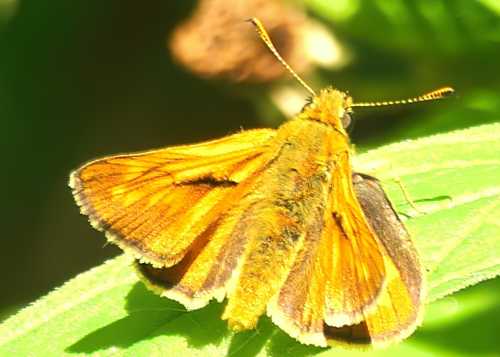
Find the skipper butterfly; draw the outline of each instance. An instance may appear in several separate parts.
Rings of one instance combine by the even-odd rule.
[[[356,103],[344,92],[331,88],[315,93],[282,59],[259,20],[252,19],[262,40],[277,58],[312,95],[312,99],[297,116],[275,129],[248,130],[216,140],[137,153],[113,156],[89,162],[71,174],[70,183],[76,201],[95,228],[104,231],[108,239],[136,258],[136,267],[141,277],[153,291],[181,303],[188,309],[202,308],[213,299],[227,301],[222,317],[236,331],[255,328],[260,317],[266,313],[278,327],[302,343],[323,346],[329,343],[385,345],[403,339],[412,333],[421,320],[425,293],[424,273],[415,247],[377,180],[370,176],[353,172],[349,138],[346,132],[353,107],[390,105],[440,99],[454,92],[448,87],[411,99],[387,102]]]

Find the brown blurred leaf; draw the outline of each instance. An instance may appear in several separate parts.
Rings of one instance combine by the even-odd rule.
[[[303,72],[310,67],[310,60],[303,54],[307,20],[304,14],[297,8],[293,8],[278,0],[200,0],[198,6],[190,19],[176,28],[170,40],[170,47],[175,58],[190,70],[203,77],[221,77],[235,81],[246,81],[261,82],[270,81],[285,74],[285,70],[281,65],[268,51],[256,34],[254,28],[246,20],[253,17],[258,17],[265,25],[278,50],[291,66],[298,72]]]

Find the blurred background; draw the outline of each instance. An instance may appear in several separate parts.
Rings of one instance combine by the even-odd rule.
[[[359,109],[356,113],[352,137],[358,151],[395,141],[493,122],[500,120],[500,2],[493,0],[417,0],[392,1],[352,0],[261,1],[253,0],[150,1],[142,3],[126,0],[70,2],[65,0],[0,0],[0,115],[3,156],[2,255],[3,287],[0,296],[0,319],[5,317],[76,275],[119,253],[118,249],[105,243],[103,234],[93,230],[74,204],[67,182],[69,171],[96,157],[210,139],[236,132],[242,128],[275,127],[301,109],[308,94],[284,72],[259,41],[251,25],[244,21],[253,16],[260,17],[285,58],[316,89],[329,85],[348,91],[358,101],[382,100],[413,96],[448,84],[456,88],[457,96],[440,102],[380,109]],[[487,287],[500,292],[500,285],[497,279]]]

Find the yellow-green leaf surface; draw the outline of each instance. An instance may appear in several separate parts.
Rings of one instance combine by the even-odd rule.
[[[412,337],[400,344],[369,355],[392,356],[417,356],[498,355],[497,337],[499,329],[500,304],[497,297],[500,293],[500,279],[494,279],[450,296],[453,292],[500,274],[500,125],[493,124],[383,147],[358,156],[354,163],[356,170],[378,176],[401,216],[406,218],[406,224],[414,239],[428,273],[429,301],[423,326]],[[120,256],[75,278],[4,322],[0,327],[0,356],[56,356],[67,355],[130,356],[311,356],[343,356],[366,355],[367,352],[324,349],[301,345],[274,326],[267,318],[262,318],[256,330],[234,335],[220,319],[223,304],[213,303],[202,309],[187,313],[181,305],[150,293],[137,279],[130,265],[131,258]],[[398,178],[418,208],[418,212],[413,209],[394,180]]]

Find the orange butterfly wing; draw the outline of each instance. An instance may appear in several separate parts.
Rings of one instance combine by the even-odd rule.
[[[228,199],[238,185],[259,170],[266,161],[267,144],[275,135],[274,130],[259,129],[246,131],[219,139],[198,144],[173,147],[134,154],[118,155],[89,162],[71,174],[69,184],[82,213],[88,215],[91,223],[95,228],[106,232],[106,237],[126,251],[131,252],[139,259],[157,267],[172,266],[184,257],[197,238],[202,235],[227,207],[231,200]]]
[[[366,216],[377,235],[386,253],[384,257],[387,274],[387,284],[377,302],[377,309],[367,316],[364,322],[366,334],[364,338],[374,345],[383,346],[399,341],[409,336],[421,322],[423,315],[423,308],[426,294],[425,275],[416,250],[412,241],[377,180],[368,176],[358,174],[355,183],[356,194]]]
[[[309,240],[298,255],[295,264],[280,292],[268,309],[268,313],[276,324],[302,343],[326,346],[328,342],[346,345],[370,344],[381,346],[403,339],[412,333],[420,322],[425,292],[422,269],[415,249],[405,229],[377,181],[371,177],[354,174],[353,191],[337,192],[336,198],[342,205],[344,214],[350,215],[348,220],[355,223],[352,232],[357,231],[357,235],[346,234],[350,229],[342,226],[338,219],[327,220],[318,245]],[[358,201],[363,211],[349,210]],[[353,201],[348,204],[342,200],[352,195]]]

